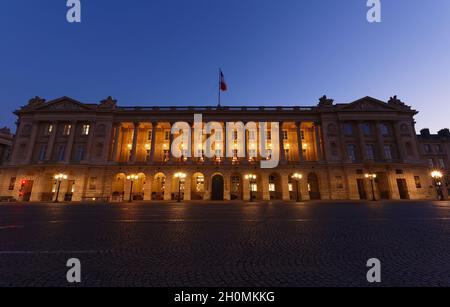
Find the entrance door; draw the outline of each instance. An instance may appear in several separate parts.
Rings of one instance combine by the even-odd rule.
[[[223,176],[219,175],[215,175],[212,179],[212,200],[223,200],[224,198],[224,181]]]
[[[365,188],[365,184],[364,179],[357,179],[357,185],[360,199],[363,200],[363,199],[367,199],[367,196]]]
[[[397,179],[397,184],[399,192],[400,198],[401,199],[409,199],[409,194],[406,181],[405,179]]]
[[[310,173],[308,176],[308,186],[310,198],[312,200],[320,200],[321,198],[320,190],[319,185],[319,181],[317,175],[314,173]]]
[[[34,181],[32,180],[26,180],[24,184],[21,192],[22,194],[22,201],[26,202],[30,201],[32,188],[33,186]]]

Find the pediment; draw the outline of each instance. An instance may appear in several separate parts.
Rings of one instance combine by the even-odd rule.
[[[365,97],[351,103],[344,105],[340,108],[340,111],[392,111],[398,111],[398,109],[387,103],[377,99],[370,97]]]
[[[89,106],[73,99],[69,97],[63,97],[44,103],[40,105],[36,108],[33,110],[46,111],[84,111],[91,110],[93,109]]]

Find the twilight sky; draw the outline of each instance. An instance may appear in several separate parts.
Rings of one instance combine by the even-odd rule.
[[[382,0],[382,23],[371,24],[366,21],[366,0],[125,0],[82,0],[82,24],[69,24],[66,20],[66,0],[3,0],[0,12],[0,101],[2,108],[0,115],[0,126],[14,127],[15,116],[11,113],[36,94],[48,100],[68,95],[83,102],[97,102],[111,94],[122,105],[215,105],[217,100],[217,68],[222,67],[230,90],[223,95],[223,105],[315,105],[319,97],[325,94],[339,102],[349,102],[368,95],[384,100],[395,94],[421,112],[417,118],[417,129],[428,127],[435,131],[450,125],[450,0]]]

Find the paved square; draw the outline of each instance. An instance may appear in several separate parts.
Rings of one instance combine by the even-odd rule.
[[[369,286],[366,280],[366,263],[369,258],[379,258],[382,263],[382,286],[450,286],[450,202],[375,202],[371,203],[349,202],[329,202],[291,203],[275,202],[271,203],[183,203],[83,205],[50,204],[30,205],[0,205],[0,286],[66,286],[66,261],[73,257],[81,259],[82,286],[277,286]]]

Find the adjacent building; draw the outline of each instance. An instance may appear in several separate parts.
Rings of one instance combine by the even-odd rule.
[[[14,137],[9,128],[4,127],[0,129],[0,165],[3,165],[9,161],[9,157],[10,157],[13,140]]]
[[[386,102],[368,96],[349,103],[336,103],[324,95],[316,105],[308,107],[287,106],[261,107],[220,107],[120,106],[110,97],[98,103],[84,103],[65,96],[48,102],[36,96],[25,106],[15,112],[19,121],[11,156],[7,166],[2,167],[0,175],[0,196],[26,201],[51,201],[56,199],[70,201],[111,201],[142,200],[149,201],[172,200],[308,200],[319,199],[330,200],[387,199],[434,199],[436,194],[430,174],[431,165],[423,157],[423,139],[416,136],[414,116],[418,113],[394,96]],[[234,155],[223,158],[225,141],[236,143],[238,136],[215,143],[198,147],[181,144],[184,155],[178,158],[173,157],[170,150],[173,142],[179,135],[170,133],[173,124],[180,121],[189,123],[193,130],[194,114],[202,114],[204,122],[217,122],[224,127],[226,122],[255,122],[258,130],[261,122],[280,122],[280,128],[278,133],[281,161],[275,169],[261,169],[259,161],[271,157],[262,157],[258,145],[258,131],[249,130],[245,134],[245,158]],[[205,146],[212,146],[217,154],[210,158],[204,157]],[[274,137],[268,130],[267,150],[273,150],[271,141]],[[433,158],[434,163],[440,163],[440,155]],[[214,130],[217,139],[223,138]],[[448,159],[448,136],[446,149]],[[56,174],[64,174],[57,179]]]

